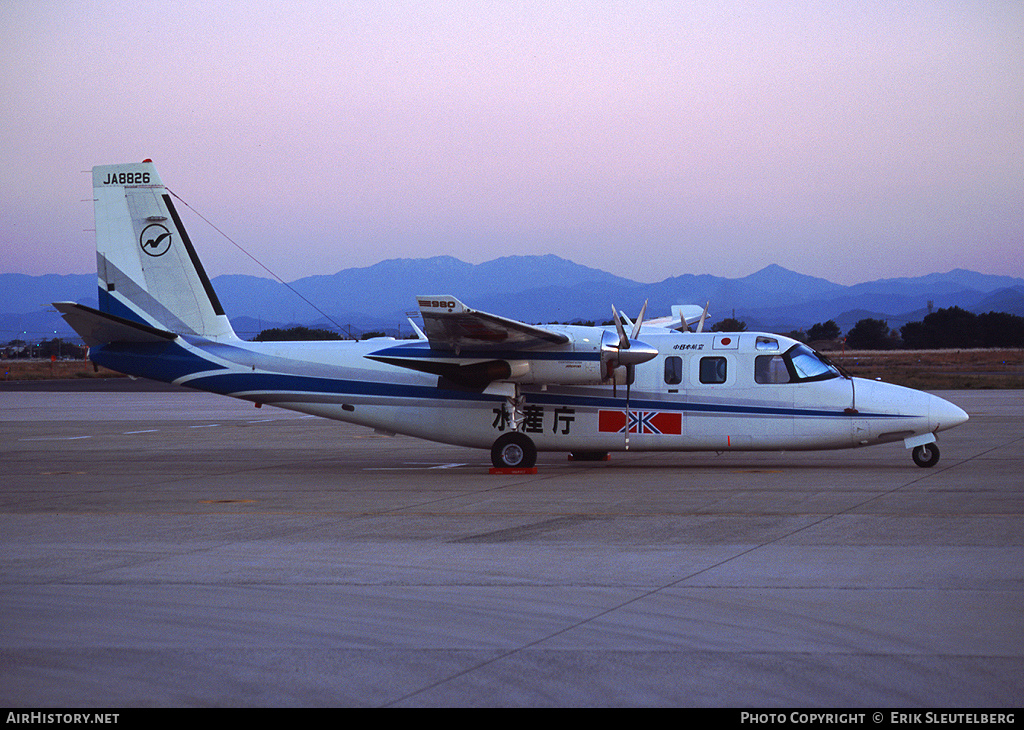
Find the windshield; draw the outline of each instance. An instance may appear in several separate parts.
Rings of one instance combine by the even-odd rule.
[[[792,366],[794,372],[798,380],[824,380],[839,377],[841,374],[837,368],[819,356],[815,351],[804,345],[797,345],[789,350],[786,354]]]

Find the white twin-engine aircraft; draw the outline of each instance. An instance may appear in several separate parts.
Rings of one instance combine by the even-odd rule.
[[[610,451],[713,451],[841,449],[902,440],[919,466],[932,467],[939,459],[935,433],[966,422],[967,413],[941,398],[903,387],[848,376],[821,355],[797,341],[776,334],[702,332],[707,307],[673,307],[674,317],[645,323],[643,309],[633,323],[613,308],[615,327],[532,325],[473,310],[450,295],[418,297],[424,328],[414,327],[419,339],[376,338],[364,341],[248,342],[236,337],[153,163],[94,167],[99,310],[66,301],[54,305],[88,344],[93,361],[116,371],[392,432],[456,445],[489,449],[495,469],[531,468],[539,451],[567,451],[579,460],[604,459]]]

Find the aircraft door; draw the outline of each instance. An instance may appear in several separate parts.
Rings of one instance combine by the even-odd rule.
[[[797,392],[783,358],[777,353],[756,354],[753,363],[753,382],[750,391],[750,403],[760,410],[761,415],[756,424],[755,442],[763,446],[776,443],[793,444],[801,427],[794,415],[795,398]]]
[[[869,441],[872,435],[870,425],[867,419],[859,417],[859,413],[856,406],[856,387],[854,379],[844,379],[843,383],[848,383],[850,390],[850,407],[846,410],[851,416],[851,433],[854,445],[866,445]]]

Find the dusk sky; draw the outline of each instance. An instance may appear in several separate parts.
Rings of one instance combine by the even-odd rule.
[[[1024,4],[1018,0],[895,2],[457,2],[91,2],[0,0],[0,273],[94,273],[90,167],[152,158],[169,188],[286,281],[391,259],[451,255],[473,264],[506,255],[551,253],[641,282],[688,273],[741,277],[773,264],[845,284],[961,268],[1024,277]],[[189,213],[184,219],[210,274],[267,274],[204,222]]]

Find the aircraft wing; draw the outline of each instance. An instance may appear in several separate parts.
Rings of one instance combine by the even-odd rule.
[[[424,331],[432,349],[459,352],[466,350],[505,350],[532,349],[569,343],[569,336],[537,326],[470,309],[454,297],[448,295],[432,296],[418,296],[417,300],[424,323]]]
[[[700,324],[702,319],[706,319],[707,313],[707,307],[703,308],[698,305],[671,305],[672,316],[657,318],[648,321],[644,324],[666,327],[672,329],[688,331],[691,325]],[[686,327],[682,326],[685,321]]]
[[[56,302],[52,304],[72,328],[80,335],[87,345],[91,347],[116,342],[150,343],[157,342],[166,342],[178,336],[174,333],[132,321],[79,304],[71,302]]]

